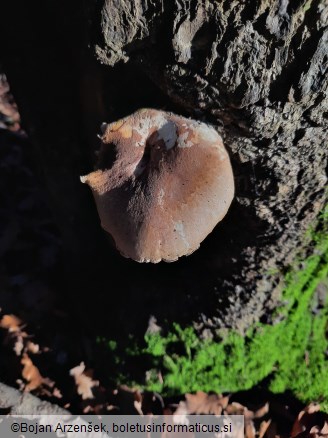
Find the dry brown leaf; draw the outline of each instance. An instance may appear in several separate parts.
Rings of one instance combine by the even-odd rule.
[[[327,438],[328,436],[327,434],[323,434],[322,431],[323,430],[319,428],[321,427],[315,426],[311,428],[309,432],[305,432],[299,435],[301,437],[305,436],[311,438]]]
[[[244,415],[245,419],[246,420],[250,420],[260,418],[262,417],[269,412],[269,404],[267,403],[262,407],[255,411],[249,410],[248,408],[237,402],[233,402],[227,406],[225,410],[225,413],[229,415]]]
[[[324,424],[323,428],[321,429],[321,433],[327,435],[328,435],[328,419],[327,419]]]
[[[59,389],[58,388],[54,388],[53,393],[52,391],[52,396],[57,397],[55,398],[61,399],[62,397],[62,395]]]
[[[84,373],[85,369],[85,365],[83,361],[77,366],[70,370],[70,375],[74,378],[77,389],[78,394],[82,397],[83,400],[95,398],[92,391],[92,388],[98,386],[100,382],[92,380],[92,378],[88,376]]]
[[[38,369],[27,355],[28,354],[24,354],[21,360],[21,364],[23,365],[22,376],[28,383],[25,387],[26,392],[27,391],[31,391],[37,388],[42,385],[43,382],[43,378],[40,373]]]
[[[3,316],[0,321],[0,327],[8,331],[9,337],[14,341],[13,348],[14,351],[17,356],[21,356],[24,350],[25,344],[24,340],[29,336],[26,332],[22,330],[22,322],[19,318],[12,314],[8,314]]]
[[[134,406],[139,415],[143,416],[142,405],[143,404],[139,401],[135,400],[134,402]]]
[[[245,438],[255,438],[256,436],[256,432],[255,427],[253,421],[250,420],[245,423]]]
[[[233,402],[227,406],[223,413],[230,415],[243,415],[245,419],[245,438],[255,438],[256,434],[255,425],[254,427],[253,419],[260,418],[269,412],[269,404],[267,403],[262,407],[255,411],[248,410],[248,408],[237,402]],[[261,427],[262,425],[262,431],[260,428],[260,437],[263,437],[266,431],[270,424],[270,421],[266,422],[262,422]]]
[[[233,402],[227,406],[225,410],[225,412],[229,415],[244,415],[247,410],[247,408],[239,403],[237,402]]]
[[[262,407],[255,411],[250,411],[248,412],[252,412],[253,416],[252,418],[260,418],[267,414],[269,411],[269,404],[268,402],[264,404],[263,407]]]
[[[0,327],[12,332],[19,331],[22,323],[22,321],[14,315],[10,314],[11,315],[5,315],[1,318],[0,323]]]
[[[142,394],[139,389],[132,388],[127,386],[128,385],[120,385],[116,391],[115,392],[117,393],[122,392],[127,393],[133,396],[134,400],[142,402]]]
[[[252,411],[243,405],[237,402],[233,402],[229,404],[229,396],[224,396],[217,394],[207,394],[199,390],[196,394],[185,394],[185,401],[180,402],[174,415],[178,415],[183,417],[190,414],[219,415],[223,414],[238,415],[243,415],[245,418],[245,434],[246,438],[256,438],[256,430],[252,419],[260,418],[267,414],[269,410],[269,404],[267,403],[256,411]],[[260,437],[263,438],[270,424],[270,421],[266,422],[263,422]]]
[[[146,334],[150,334],[159,333],[161,332],[161,328],[158,324],[157,326],[157,320],[154,316],[150,316],[148,324],[148,328],[147,329]]]
[[[125,386],[121,386],[121,389],[125,388],[124,389],[127,391],[132,391],[134,395],[134,406],[139,415],[143,416],[142,405],[143,401],[143,397],[141,393],[138,389],[136,390],[132,390]]]
[[[54,382],[47,378],[44,378],[40,373],[37,367],[33,363],[32,361],[26,353],[24,353],[20,363],[23,365],[22,376],[28,383],[24,389],[27,392],[32,391],[38,388],[44,384],[50,387],[54,387]]]
[[[137,388],[131,388],[125,385],[120,385],[117,389],[112,392],[116,397],[117,405],[124,410],[131,411],[131,412],[136,411],[135,415],[140,414],[138,415],[143,415],[147,412],[144,412],[144,408],[148,409],[148,407],[144,405],[144,394]]]
[[[312,434],[316,435],[314,436],[319,436],[320,432],[320,430],[318,426],[314,426],[310,429],[309,433]]]
[[[182,401],[181,401],[178,406],[176,410],[173,414],[174,417],[179,418],[179,421],[184,423],[189,412],[188,411],[186,402]],[[169,409],[165,409],[164,411],[164,415],[166,415],[170,416],[172,413]]]
[[[310,415],[320,411],[320,404],[316,403],[311,403],[307,406],[306,406],[304,410],[299,414],[298,418],[302,417],[305,413],[310,414]]]
[[[222,397],[224,396],[217,394],[207,394],[199,390],[196,394],[185,394],[187,414],[201,414],[208,415],[212,414],[216,415],[220,415],[227,406],[229,401],[229,396]]]
[[[320,412],[320,405],[316,403],[312,403],[305,407],[299,414],[297,419],[294,423],[291,434],[291,438],[297,437],[301,437],[306,436],[315,438],[324,437],[328,437],[328,415]]]
[[[27,351],[31,352],[31,353],[35,354],[39,353],[40,349],[39,345],[34,343],[31,341],[30,340],[27,344]]]
[[[258,438],[264,438],[265,435],[271,423],[271,419],[267,420],[269,421],[263,421],[261,422],[258,434]]]
[[[18,334],[16,340],[14,347],[14,350],[17,356],[19,356],[21,355],[24,348],[23,338],[22,336]]]

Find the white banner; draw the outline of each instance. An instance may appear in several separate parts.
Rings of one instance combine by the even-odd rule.
[[[151,415],[147,416],[103,415],[66,415],[62,416],[48,415],[14,415],[0,416],[0,438],[7,438],[110,438],[131,437],[162,438],[198,438],[202,437],[231,438],[244,438],[244,417],[240,415],[223,415],[219,416],[199,415]]]

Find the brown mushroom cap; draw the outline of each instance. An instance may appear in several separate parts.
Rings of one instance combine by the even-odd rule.
[[[99,156],[98,170],[80,178],[81,182],[88,184],[92,189],[103,228],[112,235],[121,254],[139,262],[176,261],[180,256],[192,254],[200,244],[227,212],[234,195],[234,181],[229,157],[220,137],[214,128],[202,123],[162,111],[150,109],[143,109],[119,121],[105,126]]]

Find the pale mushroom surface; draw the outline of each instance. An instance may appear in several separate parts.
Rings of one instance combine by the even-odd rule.
[[[176,261],[179,257],[193,253],[227,212],[234,195],[234,183],[232,170],[228,154],[219,135],[214,128],[203,123],[162,111],[150,109],[143,109],[117,122],[103,126],[102,145],[99,154],[98,170],[80,178],[81,182],[88,184],[92,189],[103,228],[114,237],[117,248],[122,255],[139,262]]]

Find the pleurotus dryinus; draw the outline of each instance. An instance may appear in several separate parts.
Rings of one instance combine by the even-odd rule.
[[[88,184],[92,189],[103,228],[114,237],[117,248],[122,255],[139,262],[176,261],[179,257],[193,253],[200,244],[227,212],[234,195],[234,181],[229,157],[220,137],[215,129],[203,123],[162,111],[150,109],[143,109],[119,121],[103,126],[102,146],[99,152],[98,170],[80,178],[81,182]]]

